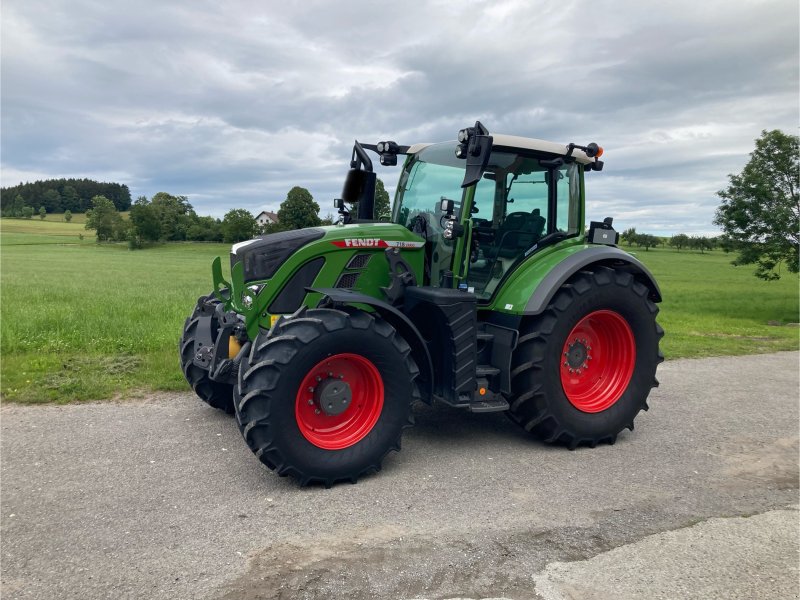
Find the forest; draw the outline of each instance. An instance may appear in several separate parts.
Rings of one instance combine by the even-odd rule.
[[[74,213],[82,213],[92,208],[91,199],[96,196],[103,196],[111,200],[118,211],[127,211],[131,205],[131,195],[127,185],[111,182],[100,182],[89,179],[62,178],[22,183],[15,186],[0,188],[0,210],[2,216],[15,217],[23,216],[24,207],[28,206],[37,211],[44,206],[46,213],[62,213],[68,210]]]

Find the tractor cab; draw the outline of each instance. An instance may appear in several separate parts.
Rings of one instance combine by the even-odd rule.
[[[426,285],[451,287],[448,282],[453,273],[482,301],[490,298],[500,282],[522,259],[551,243],[582,235],[583,165],[577,160],[565,162],[556,155],[536,150],[534,140],[527,140],[529,148],[493,146],[479,181],[462,189],[466,163],[453,154],[453,143],[434,144],[422,148],[411,155],[402,172],[397,189],[392,220],[426,239]],[[455,235],[448,235],[447,221],[456,222]],[[508,143],[520,143],[509,136],[494,136]],[[448,215],[447,200],[452,200],[452,209]]]

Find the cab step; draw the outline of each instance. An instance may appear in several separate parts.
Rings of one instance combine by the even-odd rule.
[[[500,369],[489,365],[479,364],[476,369],[476,378],[485,378],[494,376],[500,374]]]
[[[493,398],[488,400],[483,400],[473,401],[469,403],[468,408],[469,411],[475,413],[480,413],[499,412],[508,410],[510,408],[509,404],[502,396],[498,395]]]

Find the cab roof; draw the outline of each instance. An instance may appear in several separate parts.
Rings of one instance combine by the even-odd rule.
[[[493,140],[493,147],[502,147],[506,148],[530,150],[563,156],[567,154],[568,148],[566,145],[534,138],[529,138],[518,136],[491,133]],[[583,151],[576,148],[573,150],[572,155],[580,164],[586,164],[594,162],[594,158],[588,158]],[[410,146],[407,152],[409,154],[415,154],[427,147],[433,145],[429,143],[419,143]],[[452,142],[454,150],[457,143],[454,139]]]

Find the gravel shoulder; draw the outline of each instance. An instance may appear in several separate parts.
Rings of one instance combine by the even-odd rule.
[[[264,469],[243,443],[233,420],[207,407],[190,394],[163,395],[142,401],[61,406],[3,406],[0,410],[0,551],[3,598],[357,598],[632,598],[707,597],[792,598],[798,596],[798,363],[800,353],[789,353],[667,362],[658,369],[662,386],[651,394],[651,410],[637,418],[635,431],[622,434],[615,445],[569,451],[539,444],[501,415],[476,415],[444,408],[417,407],[417,426],[404,437],[403,451],[388,458],[382,472],[351,485],[303,488]],[[699,563],[709,580],[707,588],[695,584]]]

